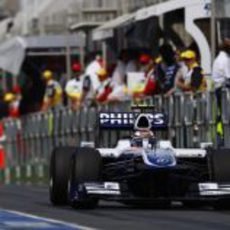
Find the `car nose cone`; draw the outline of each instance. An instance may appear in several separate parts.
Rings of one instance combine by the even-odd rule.
[[[162,167],[175,166],[176,162],[176,160],[173,151],[170,149],[154,149],[156,150],[149,151],[147,154],[147,158],[149,162],[153,165],[160,167]]]

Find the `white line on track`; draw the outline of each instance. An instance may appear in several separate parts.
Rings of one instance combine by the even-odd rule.
[[[85,226],[77,224],[69,223],[64,221],[54,220],[56,219],[46,218],[42,217],[33,215],[27,213],[11,210],[2,209],[2,210],[10,213],[15,214],[26,217],[33,218],[33,219],[47,221],[54,224],[57,223],[55,224],[60,224],[64,225],[68,227],[77,228],[83,230],[97,230],[94,228],[92,228]]]

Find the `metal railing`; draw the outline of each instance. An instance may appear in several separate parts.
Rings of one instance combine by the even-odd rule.
[[[80,145],[80,141],[92,141],[101,146],[107,147],[115,146],[117,139],[121,138],[130,134],[130,131],[108,131],[98,132],[97,115],[99,111],[129,111],[132,102],[128,101],[114,105],[110,105],[94,107],[84,107],[79,110],[74,112],[69,108],[65,108],[58,110],[45,113],[36,113],[25,116],[20,119],[8,119],[4,120],[4,124],[6,139],[3,143],[6,159],[6,169],[4,173],[4,177],[11,181],[8,170],[15,171],[12,174],[16,181],[23,177],[31,179],[35,173],[38,179],[42,179],[47,173],[49,158],[53,148],[57,146],[71,145],[75,146]],[[194,95],[177,93],[171,97],[156,96],[140,100],[137,103],[151,104],[155,104],[157,108],[167,114],[169,119],[169,128],[166,135],[172,142],[175,147],[199,147],[201,142],[211,142],[217,147],[216,118],[217,108],[215,94],[214,92],[207,92]],[[230,107],[229,109],[230,98],[229,89],[222,90],[222,101],[223,105],[222,114],[222,118],[224,138],[224,147],[230,147]]]

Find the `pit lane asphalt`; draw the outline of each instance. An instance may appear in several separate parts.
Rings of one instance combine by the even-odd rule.
[[[14,210],[40,216],[78,224],[92,228],[111,230],[115,229],[117,230],[130,229],[135,230],[140,229],[169,230],[191,230],[230,230],[230,211],[215,211],[210,208],[196,209],[186,209],[181,206],[176,206],[169,209],[145,209],[133,208],[114,202],[100,202],[100,206],[94,210],[75,210],[68,206],[62,207],[55,207],[50,204],[48,196],[48,189],[46,186],[16,185],[7,185],[9,186],[0,185],[0,208],[3,209]]]

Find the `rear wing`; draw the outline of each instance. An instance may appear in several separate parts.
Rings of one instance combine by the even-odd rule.
[[[147,116],[151,123],[151,129],[154,131],[160,130],[164,130],[168,128],[168,120],[166,115],[162,113],[158,113],[156,112],[152,113],[148,113],[128,112],[101,112],[99,115],[99,125],[100,129],[106,129],[127,130],[132,130],[134,127],[135,120],[136,120],[138,116],[143,115]]]

